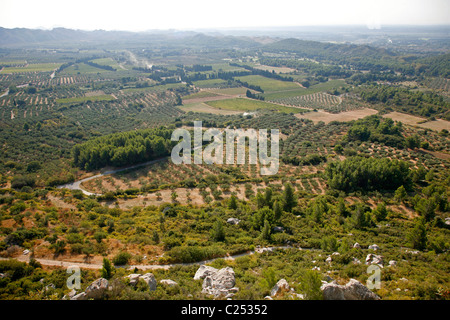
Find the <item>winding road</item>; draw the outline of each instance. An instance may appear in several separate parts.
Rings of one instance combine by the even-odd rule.
[[[152,160],[147,162],[118,169],[106,171],[102,173],[89,177],[70,183],[58,186],[57,187],[58,189],[67,188],[65,189],[76,190],[80,190],[85,194],[89,196],[90,195],[101,195],[99,194],[93,193],[83,189],[81,186],[82,183],[91,180],[104,176],[120,172],[127,170],[136,168],[149,165],[169,159],[167,158],[169,157],[165,157],[160,159]]]

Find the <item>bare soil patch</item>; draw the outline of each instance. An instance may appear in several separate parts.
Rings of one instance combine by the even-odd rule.
[[[343,122],[355,120],[363,118],[367,116],[377,114],[378,112],[377,110],[369,108],[365,108],[361,109],[343,112],[336,114],[331,113],[320,110],[316,112],[311,112],[303,114],[296,114],[295,116],[299,118],[305,118],[311,120],[316,123],[322,121],[326,123],[329,123],[333,121],[338,121]]]
[[[450,122],[445,120],[440,119],[429,121],[425,118],[420,117],[402,113],[398,112],[392,112],[382,116],[386,118],[390,118],[395,121],[399,121],[405,124],[413,126],[417,126],[422,128],[426,128],[437,131],[441,131],[443,129],[450,130]]]

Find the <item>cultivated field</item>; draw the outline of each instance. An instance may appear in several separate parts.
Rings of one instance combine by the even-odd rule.
[[[241,81],[246,82],[251,85],[255,85],[260,87],[266,92],[272,92],[290,90],[294,90],[299,88],[299,85],[293,82],[289,82],[272,79],[257,75],[252,75],[248,76],[238,77],[236,78]]]

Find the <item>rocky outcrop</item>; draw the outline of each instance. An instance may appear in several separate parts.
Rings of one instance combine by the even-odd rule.
[[[375,294],[371,291],[365,286],[357,280],[351,278],[348,283],[344,285],[340,285],[335,281],[328,283],[322,285],[321,288],[323,295],[324,300],[378,300],[381,298]]]
[[[195,280],[203,279],[202,289],[202,293],[210,294],[214,296],[214,298],[231,298],[239,289],[235,287],[235,274],[232,268],[228,267],[218,270],[214,268],[207,266],[202,265],[197,271],[194,277]]]
[[[93,282],[87,287],[85,291],[87,300],[88,299],[101,299],[108,288],[108,280],[104,278],[99,278]]]
[[[156,279],[152,273],[147,273],[143,275],[139,274],[131,274],[125,277],[129,279],[131,285],[135,286],[139,281],[139,280],[143,280],[148,286],[150,291],[152,291],[156,290],[157,284],[157,283]]]
[[[137,284],[139,280],[139,278],[143,275],[139,274],[131,274],[127,276],[124,278],[128,278],[129,280],[130,285],[134,285],[133,286]]]
[[[273,297],[281,294],[284,292],[288,292],[290,289],[290,287],[288,283],[285,279],[280,279],[274,286],[271,290],[270,296]]]
[[[96,299],[100,299],[104,298],[105,294],[108,289],[109,283],[107,279],[103,278],[98,278],[100,279],[97,279],[88,286],[84,292],[81,292],[77,294],[75,290],[73,290],[67,295],[63,297],[64,300],[68,299],[73,300],[81,300]]]
[[[201,265],[194,276],[194,280],[198,280],[203,279],[208,276],[210,276],[213,274],[217,273],[218,269],[209,266],[203,265]]]

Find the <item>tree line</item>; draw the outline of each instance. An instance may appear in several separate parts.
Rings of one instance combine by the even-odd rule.
[[[395,190],[403,185],[408,190],[412,184],[411,176],[408,163],[397,160],[391,160],[387,158],[364,158],[359,156],[348,158],[343,161],[331,162],[327,167],[325,172],[328,179],[328,184],[331,188],[347,192],[360,191],[372,191]]]
[[[113,166],[118,167],[140,163],[158,158],[164,156],[169,155],[173,145],[171,139],[171,131],[162,127],[155,129],[146,129],[126,132],[116,133],[92,139],[82,144],[75,145],[72,150],[73,162],[75,166],[88,170],[98,169],[107,166]]]

